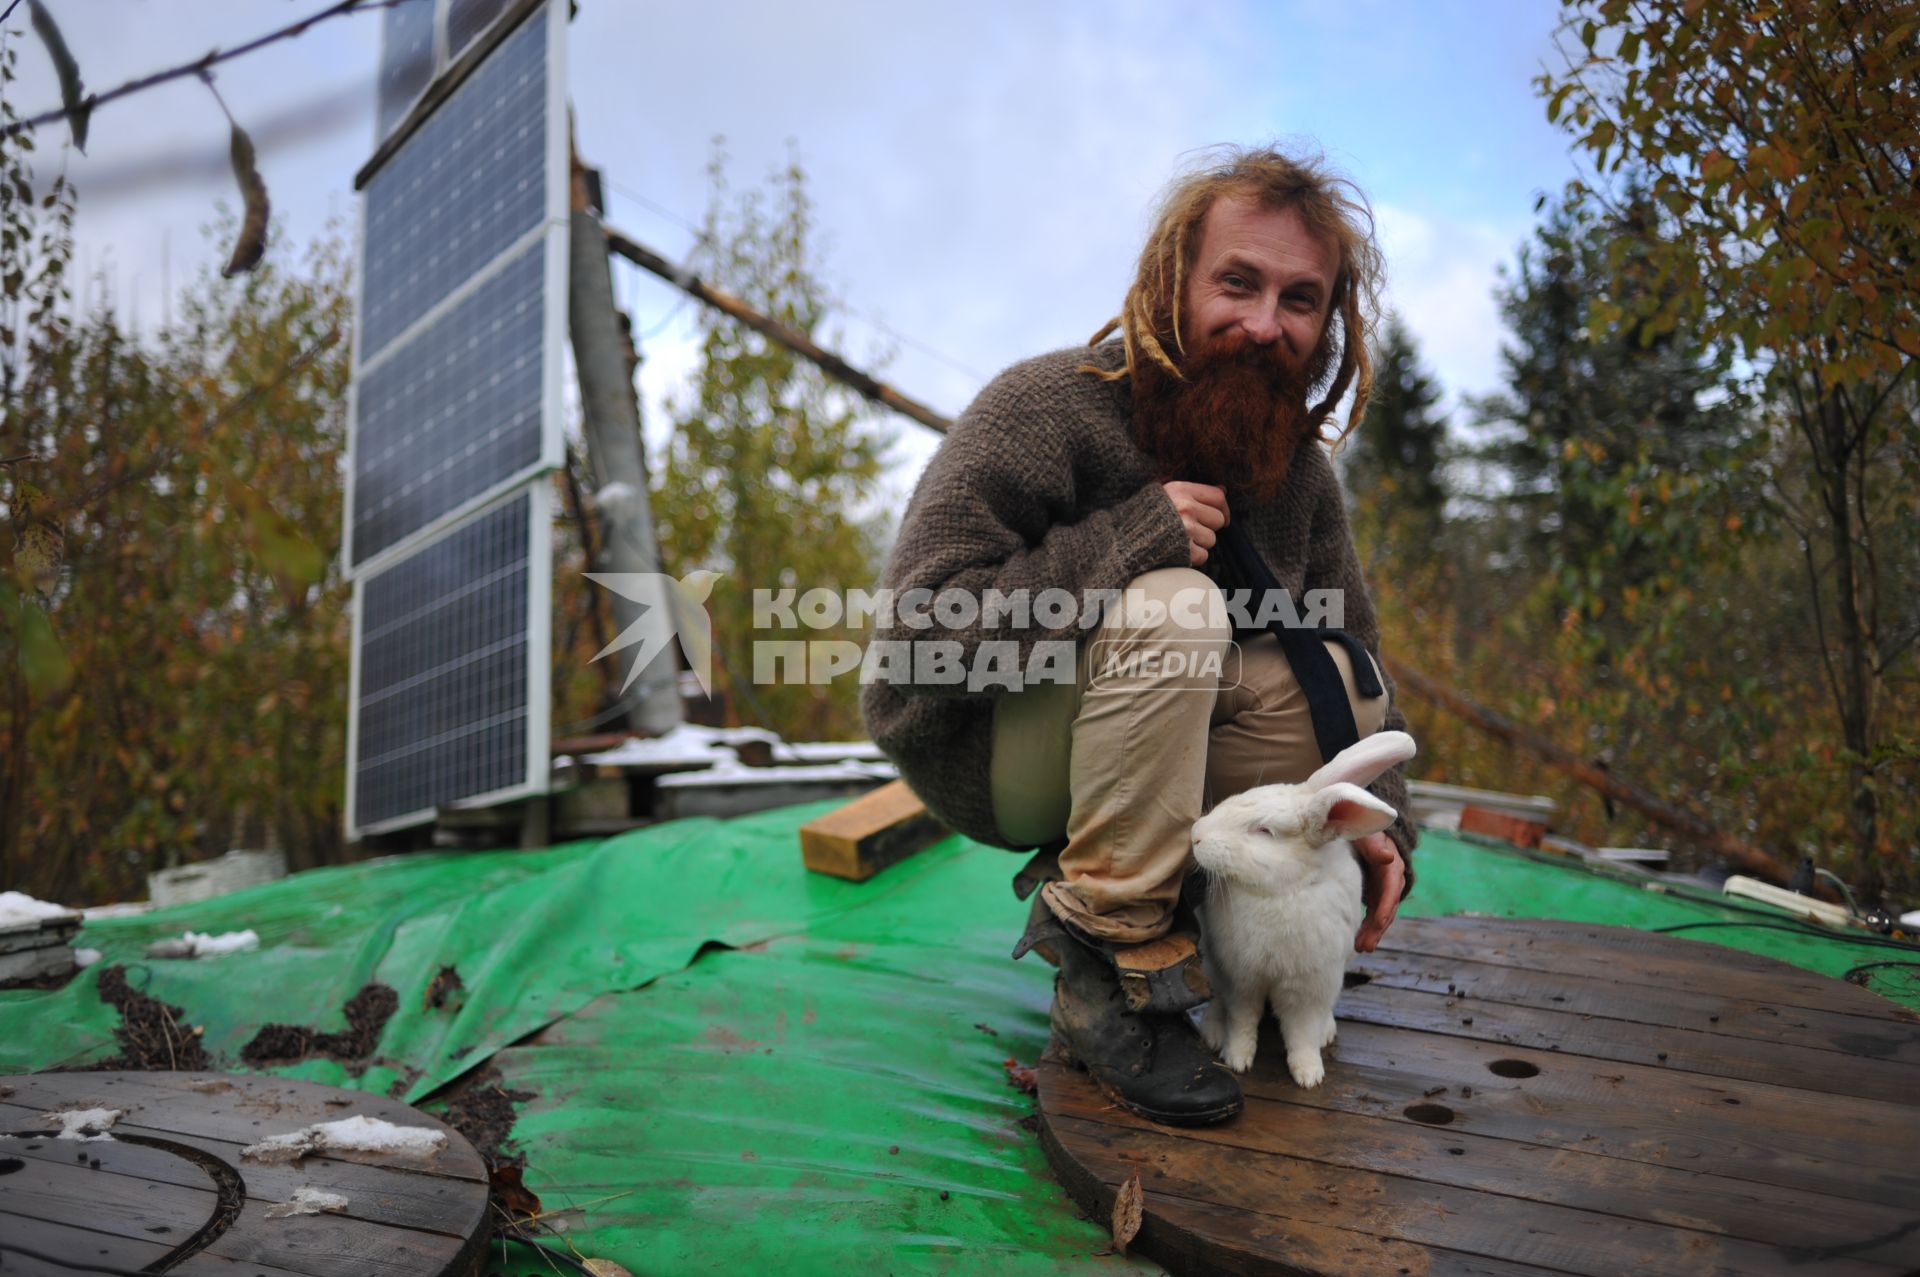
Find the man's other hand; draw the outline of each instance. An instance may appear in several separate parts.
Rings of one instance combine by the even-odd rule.
[[[1221,487],[1183,481],[1173,481],[1162,484],[1181,519],[1189,540],[1190,566],[1199,567],[1207,561],[1210,549],[1215,545],[1217,531],[1228,523],[1229,517],[1226,495]]]
[[[1368,911],[1354,942],[1355,951],[1364,953],[1373,952],[1393,920],[1405,886],[1405,868],[1398,847],[1383,833],[1373,833],[1354,840],[1351,844],[1363,870],[1363,898]]]

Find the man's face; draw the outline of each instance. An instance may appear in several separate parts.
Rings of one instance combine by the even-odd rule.
[[[1182,296],[1181,341],[1191,356],[1223,341],[1271,348],[1296,367],[1303,366],[1315,352],[1324,329],[1338,265],[1336,246],[1310,232],[1297,210],[1272,211],[1243,196],[1223,196],[1215,201],[1203,223],[1200,243]]]

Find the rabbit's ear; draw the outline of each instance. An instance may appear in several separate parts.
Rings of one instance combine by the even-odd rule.
[[[1303,834],[1309,844],[1316,847],[1337,838],[1351,839],[1386,829],[1398,817],[1395,809],[1356,785],[1337,781],[1309,797],[1302,806]]]
[[[1417,751],[1414,739],[1408,733],[1397,731],[1381,731],[1357,741],[1304,781],[1303,788],[1310,792],[1341,782],[1364,786],[1393,766],[1414,757]]]

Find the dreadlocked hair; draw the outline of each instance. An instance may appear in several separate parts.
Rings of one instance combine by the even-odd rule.
[[[1186,354],[1180,332],[1180,304],[1208,211],[1223,195],[1244,197],[1271,211],[1297,210],[1308,230],[1337,246],[1339,265],[1330,300],[1328,323],[1339,318],[1340,356],[1324,397],[1309,409],[1306,424],[1315,435],[1350,387],[1355,397],[1344,428],[1333,437],[1336,443],[1359,425],[1371,395],[1374,374],[1369,351],[1384,275],[1384,262],[1375,238],[1373,213],[1355,182],[1330,168],[1322,155],[1292,157],[1271,146],[1257,148],[1224,147],[1211,152],[1203,166],[1175,180],[1163,197],[1120,313],[1089,339],[1095,345],[1118,329],[1125,347],[1125,366],[1108,372],[1085,364],[1081,370],[1110,381],[1134,378],[1144,357],[1176,380],[1183,379],[1178,362]]]

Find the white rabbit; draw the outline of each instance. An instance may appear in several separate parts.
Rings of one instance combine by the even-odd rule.
[[[1197,821],[1192,829],[1193,855],[1211,880],[1202,913],[1203,952],[1214,995],[1203,1016],[1202,1035],[1230,1070],[1244,1073],[1254,1060],[1259,1019],[1270,1001],[1283,1033],[1289,1073],[1302,1088],[1314,1088],[1325,1075],[1319,1051],[1335,1040],[1334,1006],[1341,992],[1346,962],[1365,913],[1362,872],[1347,840],[1385,829],[1397,817],[1394,809],[1360,787],[1417,752],[1411,735],[1388,730],[1360,740],[1300,785],[1271,784],[1225,799]]]

